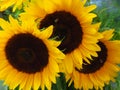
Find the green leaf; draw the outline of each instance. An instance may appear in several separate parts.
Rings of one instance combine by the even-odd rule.
[[[0,90],[7,90],[7,86],[3,86],[3,81],[0,81]]]
[[[60,73],[60,77],[57,77],[56,80],[56,84],[53,84],[52,86],[52,90],[68,90],[66,84],[67,86],[66,82],[65,77],[63,73]]]

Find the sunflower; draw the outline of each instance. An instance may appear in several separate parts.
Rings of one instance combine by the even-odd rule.
[[[14,5],[13,10],[14,11],[17,9],[15,8],[20,8],[24,2],[24,5],[26,2],[26,4],[30,1],[28,0],[0,0],[0,11],[4,11],[5,10],[9,7],[13,5]]]
[[[52,25],[54,26],[53,30],[53,34],[49,37],[52,38],[54,38],[59,41],[60,40],[62,40],[62,42],[58,47],[59,49],[63,51],[66,56],[63,62],[63,64],[68,72],[72,72],[73,68],[74,65],[80,68],[81,68],[83,62],[82,58],[83,58],[87,61],[85,62],[91,63],[86,59],[89,58],[91,59],[91,55],[96,56],[98,56],[97,55],[96,51],[100,51],[100,47],[97,45],[98,39],[100,39],[102,36],[97,31],[100,25],[100,23],[94,24],[92,24],[92,21],[95,16],[96,18],[96,15],[90,12],[97,7],[94,5],[88,6],[86,7],[84,6],[87,0],[42,0],[40,1],[36,0],[36,1],[34,0],[34,2],[30,3],[29,7],[26,7],[25,10],[26,12],[21,14],[21,17],[26,17],[31,16],[36,19],[36,20],[39,24],[39,28],[44,28],[49,26]]]
[[[50,90],[51,90],[51,83],[56,83],[56,77],[58,77],[59,69],[58,64],[61,63],[63,58],[64,58],[64,54],[57,48],[56,47],[61,43],[56,41],[50,40],[48,39],[50,35],[51,35],[53,30],[53,26],[51,26],[46,29],[42,31],[40,31],[37,29],[37,25],[35,24],[33,20],[26,20],[28,21],[21,20],[22,23],[19,24],[17,20],[13,19],[10,15],[9,19],[10,23],[2,19],[0,19],[0,26],[1,26],[3,30],[0,31],[0,56],[1,54],[0,61],[0,79],[5,81],[4,84],[7,84],[12,90],[19,86],[19,89],[26,90],[31,90],[32,87],[33,89],[34,90],[38,90],[38,88],[41,88],[42,90],[46,87]]]
[[[97,90],[101,89],[102,90],[103,90],[103,88],[105,84],[109,84],[109,81],[115,81],[115,79],[114,79],[117,75],[118,70],[119,72],[119,68],[118,64],[120,64],[120,48],[119,50],[120,45],[120,41],[117,40],[113,41],[109,40],[112,38],[113,34],[112,34],[114,30],[107,30],[102,33],[104,37],[104,38],[100,40],[97,44],[101,47],[101,51],[96,52],[98,53],[98,57],[93,57],[92,56],[93,60],[90,60],[91,64],[88,64],[86,61],[82,66],[84,67],[81,69],[79,69],[75,67],[73,73],[69,74],[68,72],[66,75],[66,79],[67,81],[70,80],[69,86],[73,81],[74,83],[74,85],[76,89],[80,89],[87,90],[94,88],[93,87]]]

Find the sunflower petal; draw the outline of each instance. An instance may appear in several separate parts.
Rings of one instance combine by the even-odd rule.
[[[23,89],[24,90],[30,90],[32,88],[33,82],[33,74],[29,74],[28,77],[28,79]]]
[[[88,12],[88,13],[95,9],[96,7],[96,5],[92,5],[85,7],[86,12]]]
[[[73,69],[73,62],[71,57],[68,53],[68,56],[67,54],[64,60],[64,64],[68,73],[72,73]]]
[[[38,90],[39,86],[40,88],[41,82],[41,74],[42,73],[38,72],[34,75],[34,81],[33,86],[34,90]]]
[[[49,26],[49,27],[42,31],[40,32],[42,33],[40,37],[45,38],[49,38],[51,35],[53,31],[53,26]]]
[[[111,30],[107,30],[101,33],[104,35],[104,39],[102,40],[109,40],[113,37],[114,33],[113,35],[114,30],[112,28]]]

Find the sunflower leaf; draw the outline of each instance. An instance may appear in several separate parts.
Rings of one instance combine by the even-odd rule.
[[[7,90],[7,86],[3,86],[3,81],[0,81],[0,90]]]
[[[67,86],[64,74],[62,73],[60,73],[60,77],[57,77],[56,80],[56,84],[53,84],[52,86],[52,90],[68,90],[67,87]]]

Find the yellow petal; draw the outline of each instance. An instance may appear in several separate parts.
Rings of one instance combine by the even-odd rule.
[[[98,31],[100,27],[101,23],[100,21],[100,23],[92,24],[93,27]]]
[[[77,64],[79,69],[80,68],[81,68],[83,63],[83,59],[80,51],[76,50],[74,50],[72,54],[74,55],[72,55],[73,57],[73,62],[75,62],[75,64]],[[75,59],[76,60],[74,60],[74,59]]]
[[[23,78],[24,78],[24,79],[21,83],[19,87],[20,90],[24,88],[28,80],[29,75],[28,75],[24,73],[25,74]]]
[[[87,51],[89,50],[85,49],[81,44],[81,48],[80,46],[79,49],[81,53],[84,57],[86,57],[90,59],[92,59],[91,54]]]
[[[74,71],[73,73],[74,74],[70,76],[73,78],[75,87],[78,88],[80,87],[81,81],[80,73],[78,71]]]
[[[0,71],[0,78],[5,79],[6,79],[6,78],[8,74],[9,73],[5,73],[11,71],[13,69],[9,64],[8,66],[1,70]]]
[[[38,90],[39,86],[40,88],[41,82],[41,74],[42,73],[39,72],[35,73],[34,77],[34,81],[33,86],[34,90]]]
[[[0,18],[0,26],[1,26],[3,30],[7,30],[11,27],[9,23],[8,22],[8,21],[3,20],[5,19]],[[6,28],[6,26],[7,26],[7,27]]]
[[[71,58],[71,55],[69,54],[67,54],[63,62],[64,62],[64,64],[68,73],[72,73],[73,69],[73,62]]]
[[[90,79],[95,86],[99,85],[98,84],[98,83],[94,77],[93,74],[89,74]]]
[[[108,66],[108,68],[116,72],[120,71],[119,70],[119,67],[117,65],[107,62],[106,61],[106,66]]]
[[[50,81],[52,81],[55,85],[56,81],[56,73],[54,71],[53,73],[51,69],[50,68],[52,67],[47,67],[48,69],[47,73],[48,71]]]
[[[93,27],[91,25],[87,26],[89,25],[87,24],[84,25],[83,23],[83,27],[82,25],[84,35],[83,36],[87,34],[89,35],[93,35],[96,34],[97,30]]]
[[[91,5],[86,7],[85,8],[86,12],[88,13],[95,9],[96,7],[96,5]]]
[[[65,55],[58,49],[54,47],[49,48],[52,50],[49,51],[49,54],[52,55],[52,57],[53,57],[59,60],[61,60],[65,58]],[[57,57],[57,58],[56,58]]]
[[[30,90],[32,88],[33,82],[33,74],[29,74],[28,77],[28,79],[23,89],[24,90]]]
[[[7,66],[9,65],[7,61],[5,60],[1,61],[3,60],[0,60],[0,70],[2,70]]]
[[[95,36],[89,35],[84,35],[83,38],[83,43],[89,43],[87,44],[92,43],[97,43],[98,42],[97,38],[93,37]]]
[[[49,0],[44,0],[43,3],[45,11],[49,13],[53,13],[55,11],[53,10],[57,10],[54,8],[56,8],[54,4]]]
[[[51,59],[50,58],[49,65],[50,69],[52,69],[52,72],[56,72],[55,73],[59,72],[59,68],[58,65],[55,60]]]
[[[18,70],[13,70],[9,71],[8,77],[7,75],[5,82],[3,83],[9,85],[10,85],[10,84],[18,72],[16,71]],[[15,86],[17,87],[18,83],[17,82]]]
[[[9,30],[13,33],[14,31],[14,34],[17,34],[21,32],[21,28],[19,22],[18,23],[17,19],[14,19],[10,14],[9,19],[11,28],[7,29]]]
[[[61,4],[61,5],[66,8],[63,9],[68,10],[72,7],[72,0],[61,0]],[[59,1],[60,1],[60,0],[59,0]]]
[[[47,69],[44,69],[42,73],[42,82],[44,82],[44,84],[49,90],[51,87],[51,83],[48,76]]]
[[[114,29],[110,29],[112,30],[106,30],[103,32],[102,33],[104,36],[103,40],[109,40],[113,37],[114,33],[113,35]]]
[[[16,9],[16,8],[22,4],[23,0],[17,0],[14,7],[13,8],[13,13]]]
[[[49,39],[51,44],[56,47],[58,47],[61,43],[61,41],[54,41],[56,40]]]
[[[96,44],[84,44],[83,42],[83,45],[86,49],[96,51],[100,51],[102,49]]]
[[[90,14],[84,15],[84,16],[80,18],[81,24],[87,23],[91,23],[93,20],[93,18],[97,17],[97,15],[93,13],[88,13]]]
[[[88,1],[86,0],[81,0],[84,5],[86,5],[84,4]]]
[[[51,35],[53,31],[53,26],[49,26],[49,27],[42,31],[40,32],[42,33],[40,37],[45,38],[49,38]]]
[[[109,71],[103,66],[99,71],[100,75],[102,75],[101,78],[104,78],[104,81],[109,81],[110,79],[110,77],[107,71]]]
[[[10,84],[10,88],[13,89],[17,88],[15,87],[17,86],[23,82],[24,82],[25,78],[25,77],[24,73],[20,72],[16,73],[16,74]],[[13,72],[13,74],[14,74],[14,73]]]
[[[11,36],[8,32],[4,31],[0,31],[0,40],[6,40],[10,38]]]
[[[85,90],[92,89],[93,88],[93,84],[90,79],[88,75],[89,74],[81,74],[81,83],[83,83],[83,87]],[[88,83],[85,83],[86,82]]]

